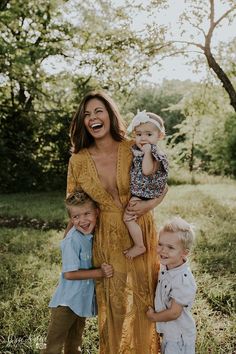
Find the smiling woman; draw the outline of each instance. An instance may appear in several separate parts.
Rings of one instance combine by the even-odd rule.
[[[74,153],[79,152],[82,148],[86,148],[93,144],[95,139],[94,134],[101,129],[105,123],[104,119],[108,118],[107,124],[109,124],[110,134],[113,140],[117,142],[124,140],[125,130],[125,126],[117,107],[108,95],[104,95],[98,92],[91,92],[85,96],[77,110],[73,118],[70,129],[70,134]]]
[[[99,268],[101,264],[108,263],[112,265],[114,270],[114,276],[107,281],[103,279],[96,282],[96,293],[98,305],[98,314],[100,349],[100,354],[120,353],[145,354],[156,354],[158,350],[158,338],[152,323],[148,321],[145,312],[148,305],[153,303],[158,264],[156,254],[156,231],[152,213],[150,211],[163,199],[141,200],[129,207],[130,215],[137,215],[140,226],[142,230],[146,253],[132,260],[127,259],[123,251],[133,246],[127,228],[123,220],[123,215],[130,198],[129,179],[129,174],[132,158],[131,148],[133,141],[126,140],[124,125],[118,110],[112,99],[104,92],[92,92],[84,97],[73,119],[70,132],[74,152],[69,161],[68,174],[67,192],[71,193],[76,189],[80,188],[92,198],[98,205],[100,210],[99,221],[95,233],[93,248],[93,254],[94,266]]]

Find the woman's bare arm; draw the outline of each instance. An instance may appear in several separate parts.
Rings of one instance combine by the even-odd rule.
[[[143,215],[153,209],[158,205],[161,203],[168,191],[168,187],[167,184],[163,193],[160,197],[148,200],[136,200],[132,201],[127,205],[126,210],[126,214],[129,215],[130,215],[130,220],[135,219]]]

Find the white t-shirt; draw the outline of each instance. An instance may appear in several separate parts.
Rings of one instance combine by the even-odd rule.
[[[196,330],[195,323],[190,311],[192,307],[195,297],[197,286],[191,271],[187,262],[178,267],[168,270],[165,266],[161,266],[159,274],[155,298],[155,310],[158,312],[170,308],[171,300],[174,299],[179,304],[183,306],[183,310],[180,316],[176,320],[165,322],[160,322],[156,324],[157,333],[163,333],[166,340],[179,341],[181,336],[186,343],[191,343],[195,342],[196,336]]]

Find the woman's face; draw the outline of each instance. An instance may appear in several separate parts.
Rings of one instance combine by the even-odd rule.
[[[109,134],[110,134],[110,120],[108,112],[103,102],[96,98],[94,98],[89,100],[85,106],[84,123],[85,126],[87,130],[94,139],[100,139]]]

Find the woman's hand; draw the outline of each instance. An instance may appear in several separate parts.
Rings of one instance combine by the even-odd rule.
[[[165,196],[168,190],[167,184],[163,193],[160,197],[148,200],[142,200],[138,198],[132,197],[129,202],[126,208],[125,213],[129,216],[129,220],[135,220],[139,217],[143,215],[151,210],[161,203]]]
[[[127,216],[128,220],[125,221],[135,220],[139,217],[143,215],[153,208],[150,207],[150,203],[148,203],[152,200],[143,200],[136,198],[131,198],[126,208],[125,213]]]

